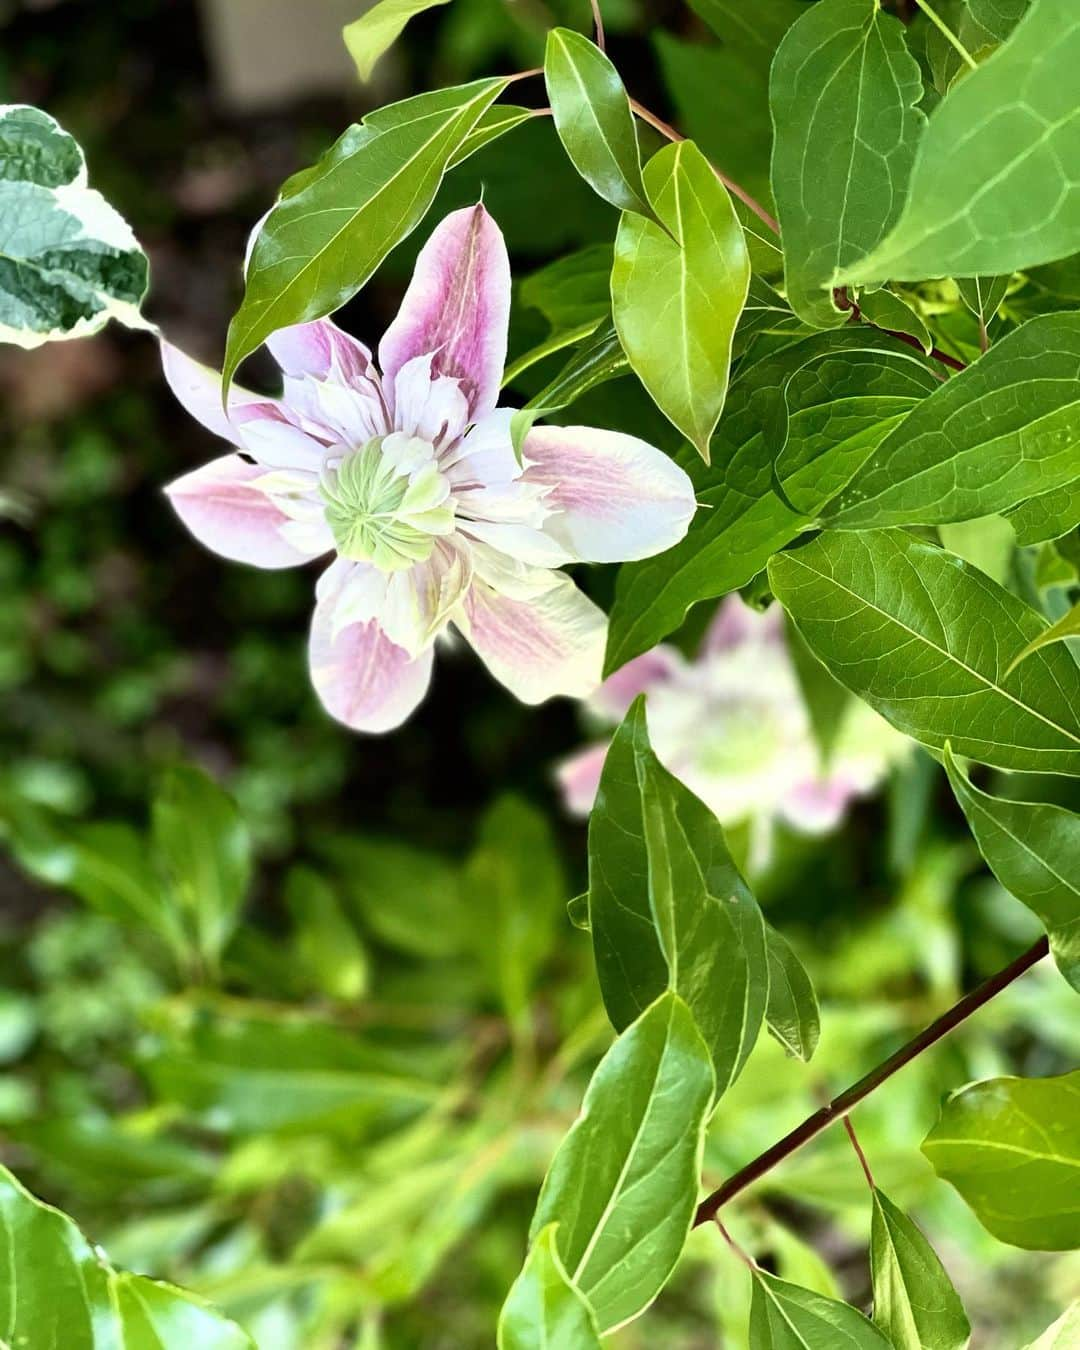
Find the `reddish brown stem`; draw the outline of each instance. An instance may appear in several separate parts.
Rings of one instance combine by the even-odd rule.
[[[851,1117],[846,1115],[843,1119],[844,1127],[858,1159],[870,1190],[876,1190],[873,1176],[865,1154],[858,1139]]]
[[[731,1177],[704,1199],[698,1207],[694,1222],[696,1226],[714,1219],[722,1207],[835,1122],[843,1118],[878,1087],[920,1054],[943,1038],[1048,954],[1048,939],[1044,936],[1012,963],[986,980],[887,1059]]]
[[[590,0],[595,31],[595,40],[596,44],[601,51],[605,51],[605,33],[599,4],[599,0]]]

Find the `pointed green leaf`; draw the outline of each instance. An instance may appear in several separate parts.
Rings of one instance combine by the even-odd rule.
[[[1023,1350],[1073,1350],[1080,1342],[1080,1300],[1070,1306],[1036,1341],[1029,1344]]]
[[[609,632],[606,672],[613,671],[678,628],[691,605],[743,586],[765,566],[770,556],[812,525],[816,515],[910,410],[939,384],[918,353],[896,340],[861,325],[802,338],[738,371],[721,426],[714,444],[714,463],[707,467],[687,453],[681,461],[691,477],[700,503],[685,540],[658,557],[625,565],[620,570]]]
[[[1032,910],[1046,927],[1055,961],[1067,981],[1080,993],[1080,816],[1055,804],[1005,800],[979,790],[967,780],[946,744],[943,760],[952,786],[985,861],[1005,888]]]
[[[907,334],[915,339],[927,355],[933,349],[933,339],[922,318],[908,303],[895,293],[886,289],[863,292],[858,301],[862,316],[878,327],[888,331]]]
[[[996,276],[980,276],[958,279],[957,283],[961,299],[964,304],[984,328],[997,313],[1005,297],[1012,278],[1011,274]]]
[[[650,748],[643,700],[637,699],[615,736],[607,755],[589,831],[590,886],[589,911],[599,980],[608,1012],[617,1029],[625,1026],[668,987],[687,1003],[713,1059],[719,1095],[735,1079],[756,1042],[768,999],[769,979],[764,923],[756,902],[730,856],[721,826],[706,806],[663,767]]]
[[[501,1311],[498,1327],[498,1350],[595,1350],[599,1350],[600,1341],[593,1314],[582,1294],[571,1282],[559,1257],[555,1239],[558,1224],[552,1223],[543,1229],[535,1239],[523,1269],[511,1289]]]
[[[1057,1077],[1026,1079],[1005,1077],[973,1083],[948,1097],[939,1120],[924,1140],[922,1149],[940,1177],[953,1185],[992,1235],[1011,1245],[1037,1251],[1070,1250],[1080,1245],[1080,1070]]]
[[[686,1005],[671,992],[656,1001],[614,1043],[593,1075],[579,1116],[555,1154],[542,1188],[530,1231],[537,1236],[549,1223],[557,1223],[556,1246],[567,1273],[592,1307],[601,1334],[639,1314],[662,1288],[680,1255],[693,1218],[700,1173],[705,1125],[715,1083],[708,1053]]]
[[[639,213],[652,221],[657,219],[643,183],[637,132],[629,100],[615,66],[597,45],[575,31],[556,27],[548,32],[543,71],[556,130],[573,165],[599,196],[621,210]]]
[[[1033,653],[1047,646],[1073,638],[1080,637],[1080,602],[1042,633],[1028,642],[1012,659],[1008,668],[1010,672]]]
[[[222,387],[227,388],[240,362],[279,328],[324,316],[339,308],[362,287],[391,248],[413,230],[429,208],[443,175],[507,83],[506,79],[488,79],[408,100],[349,130],[315,167],[291,178],[259,231],[249,261],[244,298],[228,329]]]
[[[427,10],[449,2],[449,0],[378,0],[364,14],[344,27],[342,35],[346,46],[357,68],[361,80],[365,82],[369,80],[380,57],[392,46],[411,18]]]
[[[1043,627],[1039,614],[962,560],[901,531],[870,531],[860,534],[827,532],[804,546],[773,557],[768,570],[773,590],[819,659],[847,686],[901,731],[937,751],[950,739],[957,754],[1004,768],[1080,775],[1080,705],[1076,698],[1076,664],[1060,646],[1036,653],[1010,676],[1005,674],[1009,652]]]
[[[882,442],[827,510],[830,527],[852,529],[903,524],[930,524],[969,519],[1009,510],[1035,494],[1066,485],[1076,479],[1080,447],[1080,384],[1076,381],[1080,354],[1080,313],[1039,316],[1008,334],[973,365],[941,386]]]
[[[960,1299],[934,1249],[917,1226],[879,1190],[874,1189],[870,1253],[874,1300],[874,1321],[897,1350],[961,1350],[968,1345],[971,1328]]]
[[[581,344],[562,369],[548,384],[511,417],[511,438],[515,453],[519,455],[525,438],[535,421],[569,406],[591,389],[627,372],[628,362],[613,326],[609,323],[593,333]]]
[[[148,285],[148,262],[126,222],[97,191],[88,188],[85,163],[79,145],[47,114],[27,105],[1,105],[0,110],[0,341],[31,349],[47,341],[91,335],[113,318],[132,327],[148,327],[138,311]]]
[[[639,215],[623,212],[617,233],[611,283],[614,321],[629,362],[661,411],[708,461],[709,442],[725,402],[733,337],[747,294],[751,270],[743,234],[727,193],[694,143],[686,141],[662,148],[645,166],[644,181],[651,204],[668,232]]]
[[[1064,486],[1031,498],[1009,511],[1007,517],[1015,531],[1018,545],[1030,545],[1058,539],[1080,525],[1080,478],[1076,478]]]
[[[69,1217],[35,1199],[8,1170],[0,1167],[0,1266],[5,1272],[0,1284],[0,1339],[6,1346],[61,1347],[67,1350],[181,1350],[254,1350],[253,1343],[240,1327],[222,1316],[194,1295],[153,1280],[112,1269],[100,1249],[91,1246]]]
[[[953,87],[932,114],[917,154],[903,213],[888,236],[860,260],[849,259],[838,267],[832,283],[839,285],[948,276],[969,277],[1009,273],[1066,256],[1080,248],[1080,135],[1076,134],[1080,113],[1071,94],[1080,53],[1080,14],[1073,0],[1035,0],[1007,43]]]
[[[831,295],[834,274],[867,253],[884,237],[899,215],[925,117],[917,107],[923,93],[919,67],[907,49],[902,23],[884,12],[877,0],[820,0],[789,28],[776,54],[770,80],[770,102],[774,131],[771,178],[784,248],[787,297],[798,316],[816,327],[836,327],[849,319]]]
[[[769,990],[766,1017],[769,1030],[780,1044],[791,1054],[807,1063],[816,1049],[820,1033],[820,1021],[817,997],[810,976],[785,937],[770,924],[765,925],[769,978]]]
[[[861,1312],[847,1304],[800,1287],[757,1268],[753,1273],[753,1290],[750,1319],[749,1350],[891,1350],[890,1342]]]

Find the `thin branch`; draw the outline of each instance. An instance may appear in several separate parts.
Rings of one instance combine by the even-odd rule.
[[[779,224],[753,196],[725,174],[716,165],[709,163],[716,176],[732,194],[737,197],[775,233],[779,235]],[[631,98],[630,103],[633,112],[671,142],[678,143],[688,139],[672,126],[636,100]]]
[[[965,363],[935,347],[926,353],[922,343],[913,335],[896,330],[890,330],[874,323],[861,310],[858,304],[849,295],[846,287],[838,287],[833,290],[834,302],[838,308],[850,312],[853,321],[866,323],[910,346],[924,355],[929,355],[934,359],[956,371],[964,371],[967,367]]]
[[[753,1259],[735,1240],[726,1229],[720,1218],[716,1216],[714,1221],[720,1233],[735,1255],[753,1272],[757,1269],[756,1263]]]
[[[915,2],[929,20],[955,49],[970,69],[974,70],[978,68],[977,63],[958,37],[945,23],[926,0],[915,0]]]
[[[599,0],[590,0],[595,31],[595,42],[597,46],[602,52],[605,51],[605,33],[599,4]]]
[[[722,1207],[835,1122],[843,1117],[898,1071],[944,1037],[1048,954],[1048,939],[1044,936],[1008,966],[989,978],[887,1059],[731,1177],[700,1203],[694,1222],[696,1226],[714,1219]]]
[[[872,1192],[876,1189],[873,1176],[865,1154],[858,1139],[853,1123],[850,1116],[844,1116],[843,1123],[846,1131],[860,1164],[868,1185]]]

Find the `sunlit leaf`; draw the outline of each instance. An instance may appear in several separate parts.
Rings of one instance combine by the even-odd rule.
[[[1028,642],[1013,658],[1009,667],[1010,671],[1034,652],[1053,644],[1080,637],[1080,603],[1078,603],[1042,633]]]
[[[972,1332],[962,1303],[936,1253],[916,1224],[877,1188],[873,1196],[870,1255],[874,1298],[874,1322],[888,1337],[895,1350],[964,1350]]]
[[[1029,545],[1060,538],[1080,524],[1080,477],[1062,487],[1031,498],[1009,511],[1007,516],[1015,531],[1018,544]]]
[[[358,18],[345,26],[342,35],[346,46],[356,65],[361,81],[369,80],[380,57],[392,46],[411,18],[427,10],[449,2],[447,0],[378,0]]]
[[[763,1270],[755,1269],[753,1273],[753,1292],[750,1322],[749,1350],[827,1350],[890,1350],[891,1342],[858,1310],[843,1302],[818,1294],[776,1277]]]
[[[1076,1301],[1035,1341],[1030,1343],[1024,1350],[1071,1350],[1080,1340],[1080,1301]]]
[[[870,531],[860,534],[827,532],[803,547],[775,556],[768,567],[773,590],[819,659],[843,683],[901,731],[937,751],[950,740],[957,754],[1004,768],[1080,775],[1080,707],[1076,699],[1076,664],[1061,646],[1040,651],[1007,676],[1008,655],[1042,628],[1037,612],[960,559],[901,531]]]
[[[600,1342],[595,1320],[586,1300],[571,1282],[560,1259],[555,1240],[557,1224],[551,1223],[537,1235],[521,1273],[510,1290],[500,1315],[498,1329],[499,1350],[586,1350],[599,1350]]]
[[[887,237],[863,259],[842,262],[831,280],[838,285],[946,276],[969,277],[1009,273],[1066,256],[1080,248],[1080,139],[1076,132],[1076,109],[1071,94],[1080,53],[1080,18],[1073,0],[1036,0],[1003,48],[953,86],[931,116],[916,158],[904,211]]]
[[[1080,815],[1054,804],[1006,800],[983,792],[968,781],[946,745],[943,760],[954,791],[985,860],[1004,887],[1036,913],[1049,933],[1052,954],[1066,980],[1080,993]]]
[[[902,24],[873,0],[820,0],[790,27],[777,51],[770,78],[770,102],[774,131],[771,177],[784,246],[786,291],[793,309],[806,322],[818,327],[838,326],[849,318],[831,294],[833,276],[876,246],[900,215],[917,145],[926,121],[918,106],[923,93],[919,67],[907,48]]]
[[[938,1122],[923,1141],[922,1150],[940,1176],[954,1186],[989,1231],[1004,1243],[1036,1251],[1070,1250],[1080,1245],[1080,1071],[1056,1077],[1024,1079],[1004,1077],[977,1082],[955,1092],[946,1102]]]
[[[744,237],[727,193],[694,143],[686,141],[663,147],[645,166],[644,180],[649,199],[668,232],[638,214],[624,212],[619,223],[611,281],[614,321],[630,364],[663,414],[693,443],[704,460],[709,460],[709,443],[725,401],[734,332],[747,295],[750,267]]]
[[[708,1053],[687,1006],[670,992],[657,1000],[616,1041],[593,1074],[579,1117],[559,1147],[546,1176],[531,1226],[534,1239],[550,1223],[557,1223],[556,1247],[567,1273],[593,1309],[601,1334],[642,1312],[662,1288],[682,1251],[695,1209],[707,1111],[713,1095],[714,1079]]]
[[[768,960],[769,988],[766,1018],[769,1030],[788,1052],[804,1061],[809,1061],[816,1048],[820,1033],[820,1018],[816,994],[809,975],[786,938],[770,924],[766,924],[766,941]]]

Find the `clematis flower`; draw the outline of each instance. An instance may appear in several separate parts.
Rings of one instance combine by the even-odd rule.
[[[266,568],[289,567],[331,553],[334,559],[318,579],[309,651],[312,682],[329,713],[355,730],[385,732],[404,722],[422,699],[429,683],[435,641],[451,624],[468,640],[495,677],[528,704],[558,695],[585,696],[599,684],[607,618],[559,568],[568,563],[634,560],[665,550],[684,536],[695,507],[691,480],[665,454],[634,436],[584,427],[536,427],[527,435],[520,464],[510,442],[511,409],[496,407],[506,352],[511,273],[502,234],[486,210],[479,205],[447,215],[424,245],[398,315],[381,339],[377,367],[369,351],[327,319],[282,329],[267,342],[285,377],[279,400],[236,389],[223,413],[217,374],[163,343],[165,376],[185,409],[236,449],[172,483],[167,494],[196,539],[224,557]]]
[[[828,761],[823,766],[785,641],[781,611],[777,605],[759,615],[732,593],[720,604],[696,660],[687,662],[675,648],[661,645],[628,663],[602,684],[585,707],[600,724],[618,724],[637,695],[645,693],[650,742],[663,764],[705,802],[724,826],[751,823],[751,857],[760,865],[767,858],[773,821],[781,819],[800,832],[819,835],[837,826],[852,800],[870,793],[912,744],[861,701],[852,699]],[[586,815],[593,805],[607,748],[607,742],[592,745],[559,765],[556,772],[568,809]]]

